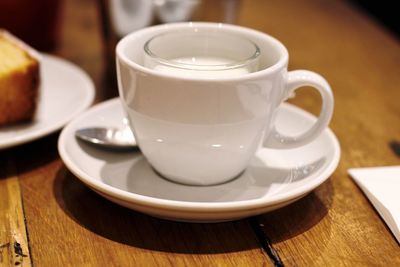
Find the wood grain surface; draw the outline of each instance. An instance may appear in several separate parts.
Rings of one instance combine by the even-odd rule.
[[[203,4],[196,14],[196,18],[210,21],[223,20],[233,22],[271,34],[283,42],[290,52],[289,69],[308,69],[318,72],[330,82],[335,98],[335,114],[330,126],[340,140],[342,151],[341,163],[330,179],[304,198],[282,209],[256,217],[233,222],[210,224],[179,223],[157,219],[113,204],[90,190],[68,171],[58,156],[57,147],[58,133],[18,147],[0,151],[0,266],[143,266],[382,266],[400,266],[400,252],[399,245],[383,221],[367,199],[347,174],[347,168],[392,165],[400,165],[400,159],[391,151],[389,143],[394,140],[400,141],[400,52],[398,39],[358,9],[345,1],[307,0],[242,0],[235,14],[226,15],[221,11],[227,1],[203,0]],[[101,19],[97,0],[64,0],[62,8],[59,45],[54,53],[77,64],[89,74],[96,84],[96,103],[117,95],[113,63],[106,58],[107,44],[102,36]],[[320,98],[311,88],[303,88],[291,102],[317,115],[320,108]]]
[[[16,172],[15,165],[10,158],[6,158],[0,155],[0,266],[31,266],[31,260],[28,248],[28,243],[24,218],[24,214],[22,205],[20,188],[18,179],[15,175]]]

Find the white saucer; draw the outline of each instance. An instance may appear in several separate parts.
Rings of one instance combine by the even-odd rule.
[[[42,55],[41,68],[41,78],[40,99],[36,116],[34,121],[13,126],[5,127],[0,127],[0,149],[6,148],[22,144],[37,139],[60,129],[68,122],[91,105],[94,99],[95,92],[93,82],[85,72],[78,67],[67,61],[57,57],[48,55]]]
[[[101,195],[110,200],[123,206],[155,216],[174,220],[204,222],[211,222],[233,220],[274,210],[290,203],[302,197],[325,181],[333,172],[337,166],[340,156],[340,149],[338,141],[330,129],[326,129],[320,137],[312,143],[302,148],[287,150],[260,149],[247,170],[239,177],[232,181],[221,185],[200,187],[177,184],[164,179],[157,175],[140,152],[117,152],[105,151],[77,141],[74,136],[75,130],[82,127],[95,126],[106,126],[123,127],[123,112],[119,99],[113,99],[97,105],[69,123],[63,130],[60,136],[58,146],[59,152],[67,167],[73,173],[84,183]],[[278,128],[287,133],[296,133],[307,128],[316,118],[308,113],[290,104],[283,104],[278,116]]]

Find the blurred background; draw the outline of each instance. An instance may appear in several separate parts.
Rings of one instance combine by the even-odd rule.
[[[101,21],[102,29],[100,29],[103,37],[107,42],[107,54],[113,53],[114,46],[117,40],[129,32],[151,25],[170,22],[183,21],[214,21],[237,24],[237,16],[240,11],[241,2],[246,0],[17,0],[0,0],[0,28],[4,28],[40,51],[52,51],[56,50],[63,33],[60,33],[60,25],[63,21],[63,15],[71,1],[79,1],[83,5],[96,5],[98,13],[96,15]],[[398,37],[400,33],[399,25],[396,21],[396,1],[383,0],[379,1],[346,0],[352,5],[359,9]],[[294,4],[294,0],[285,0],[287,5]],[[263,1],[272,2],[281,0],[250,0],[254,1]],[[78,20],[80,10],[76,10]]]
[[[380,24],[386,28],[398,37],[400,36],[400,25],[398,21],[399,9],[397,5],[397,1],[391,1],[387,0],[375,1],[351,0],[350,2],[361,9],[369,16],[373,18]]]
[[[350,42],[358,42],[357,36],[370,32],[382,31],[399,38],[399,26],[395,22],[395,1],[327,0],[316,0],[311,3],[307,0],[17,0],[0,0],[0,28],[4,28],[38,50],[59,55],[77,64],[87,72],[94,81],[98,89],[96,97],[97,101],[117,96],[118,92],[115,71],[115,47],[119,39],[127,33],[147,26],[176,21],[211,21],[238,24],[267,32],[282,41],[288,48],[291,58],[288,68],[295,68],[299,65],[311,69],[316,65],[320,66],[318,71],[330,79],[331,60],[348,60],[339,53],[340,49],[353,49]],[[351,21],[357,22],[359,28],[348,40],[336,38]],[[352,59],[353,63],[372,64],[373,60],[370,55]],[[328,23],[330,16],[343,16],[343,22],[333,26]],[[330,39],[330,47],[324,47],[314,40],[322,37]],[[298,15],[293,16],[282,7],[286,6],[291,10],[298,10]],[[313,95],[313,89],[303,94],[303,89],[297,99],[304,95]],[[363,16],[370,18],[368,23],[361,22]],[[370,44],[362,44],[358,47],[369,46],[380,40],[375,40]],[[325,63],[321,65],[316,59],[325,58]],[[301,25],[309,25],[300,29],[298,20],[303,20]],[[307,97],[305,103],[311,99],[319,99],[318,95],[313,98]],[[357,14],[347,11],[356,8]],[[335,1],[340,1],[340,5],[334,5]],[[285,23],[284,27],[279,25]]]
[[[62,8],[60,0],[0,0],[0,28],[5,29],[37,49],[43,51],[51,51],[57,46],[58,29],[61,14],[60,9]]]

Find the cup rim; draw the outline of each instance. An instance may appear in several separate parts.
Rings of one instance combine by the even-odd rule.
[[[127,65],[145,74],[159,77],[167,79],[175,79],[193,81],[205,81],[209,80],[220,81],[233,81],[250,80],[274,73],[287,66],[288,58],[288,53],[286,47],[278,40],[270,35],[260,31],[236,25],[222,23],[208,22],[180,22],[176,23],[168,23],[144,28],[140,30],[131,33],[122,38],[117,44],[116,49],[117,60],[120,60]],[[232,77],[198,77],[194,76],[188,77],[185,76],[179,77],[145,67],[128,58],[128,57],[123,51],[125,47],[129,45],[131,39],[139,35],[143,35],[147,33],[154,33],[153,37],[160,34],[158,32],[164,29],[169,31],[182,29],[187,27],[216,28],[225,28],[232,31],[241,32],[245,31],[248,35],[257,36],[267,40],[275,46],[279,53],[279,58],[277,62],[261,70],[245,74]]]
[[[256,43],[249,39],[242,36],[229,36],[230,38],[237,39],[237,41],[243,41],[251,45],[254,49],[250,55],[245,58],[230,63],[224,64],[201,64],[202,68],[195,68],[199,66],[198,64],[185,63],[167,59],[159,55],[153,51],[150,47],[150,43],[158,38],[163,37],[169,35],[178,35],[178,34],[190,36],[191,35],[198,37],[203,36],[213,36],[217,38],[221,36],[221,34],[209,33],[199,33],[195,31],[187,33],[184,33],[177,31],[170,32],[157,34],[145,42],[144,46],[144,50],[147,55],[161,64],[164,65],[176,68],[188,70],[205,71],[221,71],[235,69],[240,68],[247,65],[256,59],[260,56],[260,48]],[[224,33],[223,35],[228,35]]]

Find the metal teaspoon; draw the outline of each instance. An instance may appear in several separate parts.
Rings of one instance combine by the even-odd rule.
[[[88,143],[104,148],[121,150],[136,149],[137,145],[135,138],[131,131],[128,127],[121,129],[116,128],[94,127],[89,127],[76,130],[75,135],[77,138]]]

